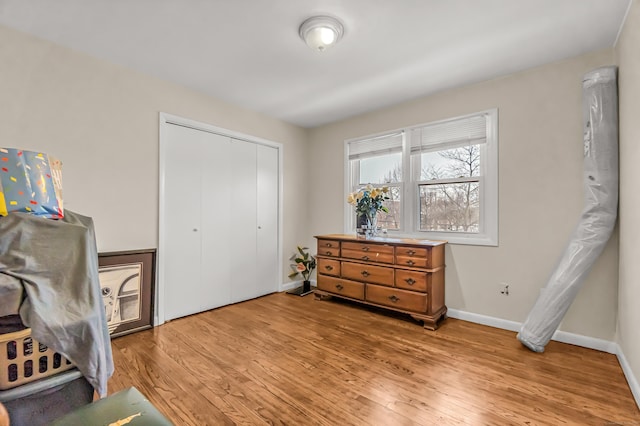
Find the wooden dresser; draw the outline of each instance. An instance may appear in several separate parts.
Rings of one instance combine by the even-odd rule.
[[[328,298],[333,296],[407,313],[417,320],[422,320],[426,329],[435,330],[446,314],[444,280],[444,249],[446,242],[414,239],[384,238],[360,239],[350,235],[333,234],[317,236],[317,281],[316,298]]]

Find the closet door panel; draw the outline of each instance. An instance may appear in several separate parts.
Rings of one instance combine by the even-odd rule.
[[[256,181],[257,177],[256,163],[257,159],[257,144],[233,139],[231,139],[231,157],[229,163],[231,167],[231,178],[229,182],[231,188],[230,205],[233,213],[230,220],[230,228],[233,232],[232,238],[227,242],[231,256],[230,264],[232,273],[230,284],[231,288],[231,303],[258,297],[256,282],[258,275],[258,270],[256,264],[257,249],[256,245],[257,233],[257,205],[256,201],[257,191]]]
[[[232,255],[227,244],[234,234],[229,225],[231,218],[235,213],[233,206],[229,204],[232,189],[229,184],[231,171],[231,140],[228,136],[206,133],[207,142],[203,146],[200,153],[202,161],[201,186],[202,190],[200,194],[202,206],[202,243],[201,247],[202,257],[201,267],[202,287],[201,295],[207,300],[207,310],[231,303],[230,281],[232,277],[230,264]]]
[[[201,196],[201,174],[199,157],[192,154],[198,153],[202,146],[202,132],[170,124],[167,129],[169,143],[166,146],[165,183],[165,199],[166,243],[164,248],[167,261],[165,267],[165,319],[169,320],[196,312],[200,309],[204,309],[200,286],[201,278]]]
[[[256,267],[260,273],[256,283],[258,295],[262,295],[278,291],[278,227],[279,191],[278,178],[279,166],[278,149],[263,145],[257,145],[257,248]]]

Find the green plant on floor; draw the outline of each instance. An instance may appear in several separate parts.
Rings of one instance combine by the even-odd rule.
[[[304,281],[308,281],[311,274],[316,267],[316,258],[307,251],[309,247],[303,247],[297,246],[297,251],[291,256],[290,261],[296,262],[291,264],[292,271],[289,275],[290,279],[294,278],[300,274],[303,277]]]

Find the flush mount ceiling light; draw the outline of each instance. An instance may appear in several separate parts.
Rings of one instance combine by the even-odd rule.
[[[299,36],[305,41],[307,45],[313,49],[321,52],[325,50],[338,42],[342,36],[344,30],[343,26],[337,19],[327,16],[317,16],[310,18],[303,22],[299,29]]]

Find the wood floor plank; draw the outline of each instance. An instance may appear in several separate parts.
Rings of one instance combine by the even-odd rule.
[[[640,424],[640,414],[615,355],[551,341],[543,354],[534,353],[523,347],[512,332],[448,318],[436,332],[426,331],[410,317],[342,301],[322,301],[280,293],[174,320],[159,327],[114,339],[113,348],[116,371],[109,383],[109,394],[134,385],[165,415],[177,425],[259,424],[334,425],[560,425]]]
[[[119,346],[129,365],[133,365],[140,384],[139,390],[146,395],[153,393],[159,401],[158,408],[170,417],[177,416],[180,420],[180,424],[186,425],[219,424],[233,424],[227,416],[215,405],[208,399],[203,397],[199,391],[204,385],[199,379],[183,369],[171,357],[152,341],[145,344],[141,341],[131,340],[126,347]],[[171,407],[174,415],[164,411],[165,407]],[[122,341],[117,344],[127,344]]]
[[[207,383],[208,387],[223,395],[225,402],[236,411],[230,416],[234,421],[238,421],[237,412],[251,410],[256,416],[264,421],[275,418],[280,415],[279,421],[285,422],[287,413],[280,413],[274,410],[280,405],[287,404],[293,406],[290,402],[278,400],[268,388],[259,382],[248,377],[249,372],[252,364],[257,364],[256,354],[248,352],[246,347],[238,348],[234,343],[244,340],[233,335],[225,336],[227,344],[224,351],[215,351],[216,346],[207,345],[207,340],[201,338],[203,332],[212,331],[204,325],[200,318],[191,317],[189,322],[181,321],[179,325],[183,326],[174,335],[172,341],[179,344],[183,343],[191,353],[186,356],[185,369],[201,375],[201,380]],[[193,362],[193,353],[199,354],[206,363],[206,368],[202,367],[203,362]],[[198,325],[197,331],[192,330],[192,325]],[[250,360],[246,363],[239,361],[241,359]],[[216,333],[219,337],[222,333],[219,329]],[[298,410],[297,414],[301,415],[303,411]]]

